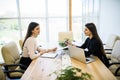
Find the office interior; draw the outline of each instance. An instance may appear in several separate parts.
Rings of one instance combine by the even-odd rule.
[[[19,49],[20,50],[19,40],[23,40],[25,36],[27,29],[28,25],[31,21],[38,22],[40,25],[40,34],[38,37],[39,44],[41,44],[47,42],[58,42],[58,33],[61,32],[66,32],[71,31],[73,32],[74,40],[78,42],[82,42],[84,41],[86,37],[84,34],[84,28],[86,23],[92,22],[96,24],[97,30],[101,39],[103,43],[106,43],[107,42],[110,35],[113,34],[118,36],[118,39],[120,39],[120,29],[119,25],[120,21],[120,0],[0,0],[0,44],[0,48],[1,50],[2,46],[10,42],[10,41],[14,41],[16,42]],[[0,62],[4,61],[3,60],[1,53],[0,51]],[[119,76],[116,76],[119,80],[120,78]]]

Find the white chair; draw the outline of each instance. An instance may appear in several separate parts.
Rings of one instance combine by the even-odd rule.
[[[112,34],[110,34],[108,38],[106,44],[105,42],[104,49],[107,50],[112,50],[115,43],[115,41],[119,39],[118,35]]]
[[[120,40],[117,40],[115,43],[115,44],[111,53],[111,57],[109,70],[110,69],[115,75],[116,76],[120,76]],[[112,67],[113,66],[115,67]],[[115,68],[116,68],[116,69],[115,70]],[[116,73],[114,73],[114,72],[115,72]]]
[[[20,38],[19,43],[21,49],[22,51],[22,48],[23,40],[21,39]]]
[[[4,77],[6,77],[3,71],[1,65],[0,67],[0,80],[6,80],[6,78]]]
[[[24,72],[25,71],[21,69],[20,66],[25,66],[19,63],[20,59],[20,56],[19,51],[17,47],[17,44],[14,42],[12,41],[6,44],[1,48],[2,56],[5,62],[4,67],[5,67],[4,71],[6,74],[8,78],[13,79],[17,79],[21,78],[21,77]]]

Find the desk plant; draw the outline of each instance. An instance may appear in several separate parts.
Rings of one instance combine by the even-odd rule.
[[[69,66],[68,67],[62,70],[61,69],[61,74],[57,74],[57,72],[54,73],[58,75],[57,76],[56,80],[91,80],[92,75],[86,72],[87,73],[83,73],[81,69],[75,67]]]
[[[62,47],[66,47],[67,45],[63,42],[59,42],[59,45]]]
[[[62,47],[66,47],[67,46],[66,42],[70,40],[69,39],[65,39],[64,41],[59,42],[59,45]]]

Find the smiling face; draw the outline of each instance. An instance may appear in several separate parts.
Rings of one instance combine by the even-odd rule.
[[[86,36],[91,36],[92,34],[92,33],[86,26],[84,32]]]
[[[35,27],[33,31],[32,29],[32,36],[37,37],[39,35],[40,31],[40,26],[39,25]]]

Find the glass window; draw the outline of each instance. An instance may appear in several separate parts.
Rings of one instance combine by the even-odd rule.
[[[11,41],[13,41],[17,42],[19,39],[20,35],[19,34],[19,30],[18,23],[17,19],[11,19],[13,20],[8,19],[6,20],[0,20],[0,27],[1,25],[0,30],[0,44],[2,45]]]
[[[40,27],[40,35],[38,37],[39,41],[46,41],[46,35],[45,37],[46,33],[46,30],[45,19],[35,19],[29,18],[31,19],[23,19],[21,20],[22,28],[22,35],[24,39],[28,28],[29,23],[33,21],[39,23]]]
[[[16,0],[1,0],[0,3],[0,11],[1,9],[0,14],[0,47],[6,43],[10,42],[11,41],[15,41],[17,44],[20,36],[19,32],[20,32],[18,25],[18,18],[17,20],[18,15],[16,3]]]
[[[21,17],[45,17],[46,15],[46,8],[45,1],[47,0],[19,0],[20,4],[20,11]]]
[[[74,37],[74,40],[80,42],[82,42],[83,33],[82,22],[82,18],[77,17],[79,18],[74,18],[73,16],[72,23],[72,29]]]
[[[20,0],[20,13],[22,18],[21,18],[22,34],[24,38],[25,34],[24,36],[26,30],[28,26],[27,24],[31,22],[32,21],[36,21],[42,24],[39,25],[43,27],[41,27],[41,32],[40,36],[42,36],[42,38],[40,37],[38,38],[44,39],[41,41],[49,41],[56,40],[57,38],[57,34],[56,36],[54,32],[53,34],[53,28],[56,33],[57,33],[62,30],[59,30],[61,29],[63,30],[65,29],[66,31],[68,27],[67,24],[68,19],[67,18],[68,15],[66,14],[68,13],[67,10],[68,6],[67,4],[67,0],[56,0],[58,1],[54,0],[30,0],[32,1],[28,0]],[[57,29],[60,27],[60,29],[58,30]],[[51,35],[55,35],[54,37]]]
[[[68,9],[67,11],[68,6],[67,3],[68,5],[67,0],[48,0],[48,16],[50,17],[54,17],[58,16],[56,17],[60,16],[58,17],[64,16],[65,18],[68,14],[67,15],[68,11],[67,13]]]
[[[49,27],[48,25],[49,32],[49,36],[50,42],[57,41],[58,41],[58,32],[65,31],[67,31],[67,27],[66,22],[67,21],[66,18],[50,18],[48,21],[48,23]]]
[[[83,30],[85,23],[89,22],[93,22],[97,25],[98,25],[98,21],[99,15],[98,10],[99,12],[99,0],[0,0],[0,49],[2,45],[10,41],[15,41],[20,49],[19,41],[20,39],[24,39],[29,23],[33,21],[36,22],[38,22],[40,25],[40,34],[37,39],[38,39],[39,43],[46,42],[57,42],[58,40],[58,32],[64,31],[68,31],[69,29],[69,6],[69,1],[72,1],[72,29],[74,36],[74,40],[79,41],[81,42],[84,38]],[[97,27],[98,29],[98,26]]]
[[[48,32],[47,30],[48,34],[47,32],[49,40],[50,42],[57,41],[58,41],[58,32],[64,31],[68,31],[68,24],[67,26],[68,22],[68,1],[70,0],[48,0],[48,14],[47,12],[48,20],[47,21],[48,25],[47,23]]]
[[[81,17],[82,15],[82,0],[72,0],[72,16],[75,17]]]
[[[81,42],[82,40],[82,0],[72,0],[72,29],[74,37],[74,40],[77,41]]]
[[[69,0],[1,0],[0,5],[1,5],[0,8],[1,9],[0,14],[0,26],[1,24],[0,30],[4,30],[2,31],[0,33],[2,37],[3,31],[7,31],[8,29],[8,36],[6,33],[5,37],[7,38],[9,37],[9,33],[15,35],[13,34],[19,35],[16,37],[12,36],[12,39],[19,39],[22,37],[22,39],[24,38],[28,27],[28,24],[32,21],[38,22],[39,23],[41,28],[41,32],[39,38],[42,41],[57,41],[58,39],[58,32],[63,31],[68,31],[69,25],[68,19],[69,19]],[[83,39],[83,32],[82,34],[83,28],[86,22],[95,22],[97,25],[98,23],[99,0],[71,0],[72,1],[72,28],[75,40],[80,41]],[[15,40],[17,41],[19,40]],[[11,28],[12,27],[14,28]],[[12,31],[13,30],[15,31]],[[16,34],[17,33],[19,34]]]
[[[3,18],[7,18],[18,17],[17,12],[16,0],[0,0],[0,17]]]

